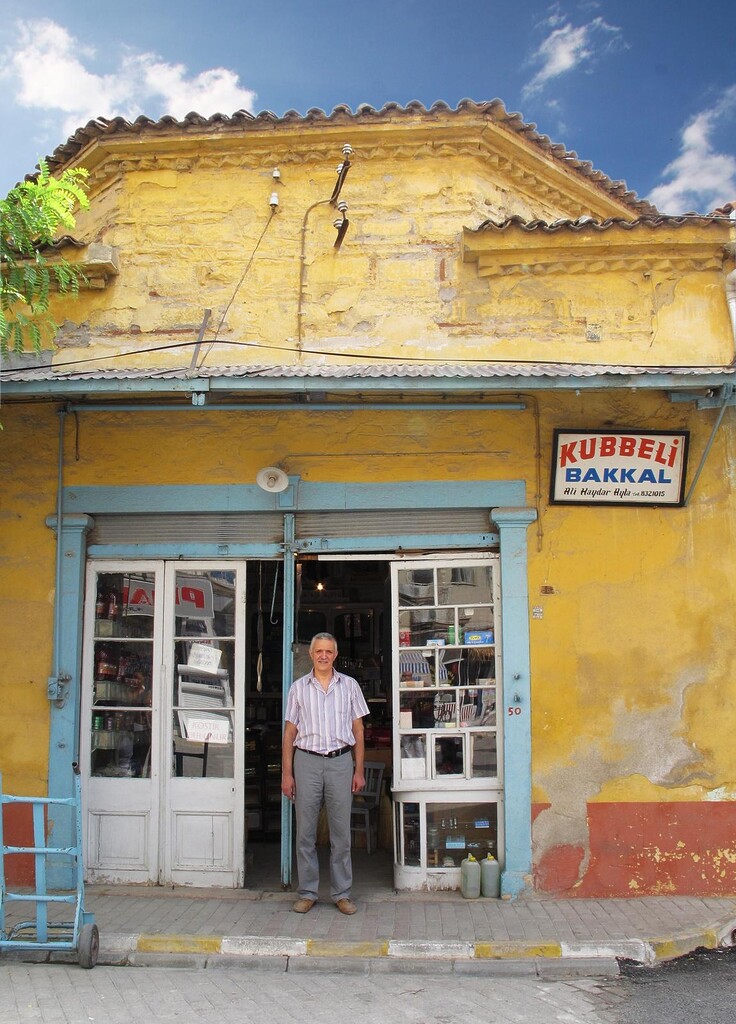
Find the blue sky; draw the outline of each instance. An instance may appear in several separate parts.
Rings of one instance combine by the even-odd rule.
[[[370,0],[362,3],[298,0],[163,0],[35,0],[31,6],[0,0],[0,194],[5,192],[92,116],[183,115],[192,109],[203,115],[240,110],[287,112],[348,105],[445,101],[454,107],[465,96],[478,101],[495,98],[615,180],[621,180],[665,213],[708,212],[736,198],[736,1],[727,0],[679,3],[674,0],[587,0],[547,4],[530,0]]]

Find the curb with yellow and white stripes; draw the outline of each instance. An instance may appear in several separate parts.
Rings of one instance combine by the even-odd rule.
[[[302,939],[266,936],[202,936],[173,934],[101,935],[100,951],[103,955],[126,959],[137,954],[166,954],[232,958],[264,957],[414,960],[474,961],[548,959],[625,959],[648,965],[676,958],[701,947],[715,949],[733,944],[735,921],[718,929],[706,929],[700,932],[660,939],[626,939],[603,942],[522,941],[404,940],[333,940],[316,938]]]

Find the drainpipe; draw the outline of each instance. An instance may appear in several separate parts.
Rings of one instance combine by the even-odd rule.
[[[62,673],[60,665],[62,581],[63,511],[63,478],[65,421],[67,410],[65,407],[59,410],[59,427],[57,483],[56,523],[55,599],[53,649],[53,673],[47,681],[47,696],[49,700],[54,701],[57,707],[63,707],[66,700],[68,687],[71,677],[68,673]]]

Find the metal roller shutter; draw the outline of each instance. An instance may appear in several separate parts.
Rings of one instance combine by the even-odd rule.
[[[239,543],[279,543],[283,538],[283,514],[270,513],[163,513],[141,514],[103,514],[94,516],[94,526],[89,535],[89,543],[97,545],[161,543],[186,543],[195,540],[202,543],[218,544]]]

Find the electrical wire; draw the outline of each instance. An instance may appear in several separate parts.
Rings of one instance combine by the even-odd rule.
[[[517,358],[511,359],[494,359],[487,357],[466,357],[452,362],[445,357],[421,356],[403,356],[372,354],[369,365],[380,361],[397,365],[495,365],[570,366],[598,367],[604,369],[629,368],[632,364],[603,362],[559,360],[544,360]],[[172,344],[132,350],[107,356],[90,357],[53,363],[53,369],[121,359],[129,360],[131,356],[191,347],[199,343],[196,339]],[[248,347],[261,349],[265,351],[285,351],[296,355],[298,351],[294,346],[278,345],[268,345],[258,342],[241,342],[229,341],[221,343],[234,347]],[[145,370],[146,377],[154,378],[186,370],[187,366]],[[732,363],[720,364],[692,364],[677,367],[682,370],[711,370],[731,367]],[[347,358],[359,360],[359,365],[366,365],[365,353],[343,351],[331,353],[331,358]],[[263,368],[243,367],[240,376],[263,373]],[[303,348],[300,352],[324,356],[324,349]],[[20,367],[0,369],[0,380],[5,375],[19,372]],[[210,346],[215,344],[214,338]]]
[[[197,365],[197,369],[201,368],[210,352],[216,342],[227,314],[239,291],[251,266],[262,241],[272,221],[276,211],[272,205],[269,217],[258,239],[239,281],[238,282],[231,297],[224,310],[212,340],[210,341],[199,362]]]

